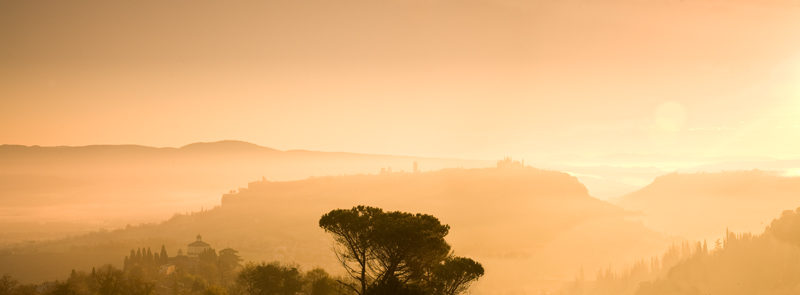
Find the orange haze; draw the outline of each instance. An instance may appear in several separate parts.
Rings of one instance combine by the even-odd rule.
[[[230,2],[162,1],[109,2],[105,1],[5,1],[0,4],[0,107],[0,143],[38,145],[136,144],[177,147],[193,142],[238,139],[283,150],[298,149],[481,159],[496,159],[506,155],[528,158],[557,154],[600,155],[614,153],[665,154],[694,154],[708,156],[753,155],[795,159],[800,149],[800,37],[800,9],[794,0],[744,1],[578,1],[360,1],[279,0]]]

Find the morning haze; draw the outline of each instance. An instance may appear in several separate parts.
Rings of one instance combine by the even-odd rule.
[[[800,19],[797,1],[627,0],[303,1],[129,1],[0,1],[0,131],[0,294],[163,295],[481,294],[590,295],[800,294]]]

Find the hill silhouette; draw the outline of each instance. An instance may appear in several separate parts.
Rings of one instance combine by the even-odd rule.
[[[225,140],[223,141],[213,142],[207,143],[203,142],[188,144],[179,148],[180,151],[202,152],[209,153],[279,153],[280,151],[272,148],[264,147],[251,143],[233,140]]]
[[[734,171],[715,173],[673,173],[657,177],[653,183],[637,191],[613,201],[625,209],[642,211],[641,217],[645,224],[651,228],[697,240],[718,238],[725,228],[739,232],[760,232],[775,215],[787,208],[797,207],[800,203],[797,192],[800,191],[800,177],[782,177],[776,172],[756,170]]]
[[[547,157],[542,159],[531,159],[535,167],[567,172],[576,177],[589,188],[592,196],[611,201],[642,188],[654,181],[656,177],[672,172],[689,173],[707,172],[712,173],[731,171],[760,169],[761,170],[772,170],[782,175],[789,176],[795,176],[800,175],[800,160],[780,160],[768,157],[752,156],[732,156],[718,157],[683,155],[669,155],[613,154],[593,157],[585,157],[574,155],[564,155]]]
[[[415,161],[425,171],[450,167],[491,167],[495,162],[467,160],[294,150],[281,151],[241,141],[221,141],[208,143],[194,143],[178,148],[158,148],[135,145],[99,145],[76,147],[52,147],[5,145],[0,146],[0,238],[0,244],[28,239],[52,238],[85,232],[89,229],[124,227],[128,223],[154,222],[166,219],[175,212],[196,211],[203,207],[209,208],[220,203],[219,195],[240,186],[243,180],[253,179],[288,180],[304,179],[313,176],[337,175],[363,173],[376,173],[383,167],[410,171]],[[40,223],[47,223],[52,226],[42,227]]]
[[[664,249],[668,241],[661,235],[639,224],[625,221],[626,212],[618,207],[590,196],[585,188],[576,178],[560,172],[542,170],[519,166],[503,168],[463,169],[446,169],[430,172],[316,177],[297,181],[256,181],[241,189],[223,196],[220,206],[201,212],[177,215],[164,222],[78,236],[69,239],[23,245],[13,249],[16,254],[0,258],[0,265],[23,265],[22,261],[43,253],[59,253],[69,257],[71,252],[101,247],[105,251],[93,250],[97,259],[88,259],[80,265],[53,267],[60,264],[51,262],[34,273],[20,273],[22,268],[0,269],[0,272],[16,271],[15,277],[36,281],[69,272],[70,267],[88,267],[118,251],[121,258],[130,248],[128,244],[141,243],[137,246],[160,247],[160,243],[167,244],[171,256],[199,233],[214,247],[231,247],[241,251],[244,259],[295,262],[308,267],[318,265],[333,270],[338,268],[330,250],[331,240],[317,225],[320,216],[335,208],[347,208],[361,204],[393,210],[431,214],[452,227],[447,240],[459,251],[458,255],[473,258],[484,264],[487,275],[474,286],[489,294],[514,290],[536,290],[554,288],[572,277],[577,267],[597,268],[613,261],[625,261],[648,256]],[[51,273],[41,269],[54,269]]]

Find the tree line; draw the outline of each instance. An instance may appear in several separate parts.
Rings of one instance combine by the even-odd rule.
[[[686,242],[671,246],[660,259],[656,257],[646,260],[637,261],[629,268],[616,272],[610,268],[599,270],[594,283],[587,282],[580,276],[569,286],[560,291],[562,295],[679,295],[718,294],[739,295],[762,294],[798,294],[800,283],[800,208],[784,211],[780,217],[772,221],[762,234],[756,235],[749,233],[735,233],[726,230],[725,235],[710,245],[705,242]]]
[[[652,281],[642,283],[634,295],[683,294],[797,294],[800,286],[800,227],[800,209],[784,211],[779,218],[773,220],[761,235],[727,232],[719,243],[721,247],[709,255],[695,256],[682,261],[672,268],[667,275]]]

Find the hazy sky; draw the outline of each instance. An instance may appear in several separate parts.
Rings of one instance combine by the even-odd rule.
[[[800,4],[797,0],[735,1],[707,0],[557,0],[535,1],[419,0],[348,1],[308,0],[225,1],[31,1],[0,1],[0,144],[48,145],[137,144],[156,146],[181,146],[192,142],[236,139],[276,148],[493,159],[508,155],[520,157],[572,153],[592,156],[613,153],[725,155],[757,155],[800,159]]]

